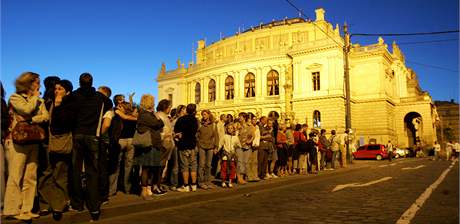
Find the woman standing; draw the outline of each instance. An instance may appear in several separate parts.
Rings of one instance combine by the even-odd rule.
[[[49,154],[49,163],[47,168],[40,179],[38,187],[41,198],[42,206],[48,206],[44,208],[53,212],[53,217],[56,221],[62,219],[62,214],[69,200],[68,183],[68,164],[71,164],[71,154],[63,154],[50,151]],[[50,118],[49,130],[51,135],[68,135],[72,130],[73,115],[70,106],[70,102],[69,95],[73,89],[72,83],[67,80],[59,80],[55,85],[54,98],[50,107]]]
[[[199,187],[203,189],[213,188],[211,181],[212,181],[211,168],[211,164],[213,156],[217,152],[218,142],[218,138],[216,128],[212,114],[209,110],[203,110],[201,113],[202,117],[201,124],[198,130],[197,136],[199,153],[199,173],[198,171],[199,179]]]
[[[162,145],[160,132],[164,125],[161,119],[157,118],[154,112],[154,97],[149,94],[144,94],[141,99],[140,105],[141,109],[138,117],[137,126],[137,132],[141,133],[150,132],[152,146],[147,148],[136,148],[134,164],[141,166],[141,182],[142,190],[141,195],[144,200],[150,200],[151,190],[150,181],[153,185],[153,194],[158,195],[162,195],[166,193],[160,189],[161,175],[161,151]]]
[[[10,134],[5,141],[6,152],[8,160],[8,165],[9,175],[6,188],[5,197],[4,215],[13,217],[20,220],[29,220],[40,216],[32,213],[33,204],[36,191],[37,177],[38,151],[39,144],[18,144],[14,143]],[[16,89],[16,93],[12,94],[9,100],[13,121],[11,127],[12,131],[19,122],[27,122],[33,124],[43,123],[49,119],[48,113],[45,107],[43,99],[39,98],[40,79],[38,74],[31,72],[25,72],[18,77],[15,83]]]

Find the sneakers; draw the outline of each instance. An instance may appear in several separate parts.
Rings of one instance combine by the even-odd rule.
[[[273,173],[271,176],[276,179],[277,178],[279,177]]]
[[[177,188],[178,193],[179,192],[190,192],[190,190],[189,186],[183,186],[179,188]]]
[[[170,189],[172,191],[177,191],[177,187],[175,186],[171,186]]]
[[[205,184],[200,184],[199,187],[200,188],[204,190],[206,190],[210,188]]]
[[[227,186],[225,182],[222,182],[221,186],[223,187],[221,188],[226,188]]]
[[[196,192],[197,188],[197,187],[196,183],[195,185],[191,185],[191,190],[192,192]]]
[[[13,217],[18,220],[26,221],[40,217],[40,215],[32,213],[33,212],[25,212],[27,213],[22,213]]]
[[[232,188],[233,186],[234,185],[230,182],[228,185],[229,188]]]
[[[166,192],[161,190],[157,188],[156,187],[153,191],[153,195],[156,196],[161,196],[166,194]]]
[[[271,179],[273,177],[271,175],[267,173],[268,174],[266,174],[264,179],[267,180],[267,179]]]

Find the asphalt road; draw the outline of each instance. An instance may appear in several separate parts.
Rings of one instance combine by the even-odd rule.
[[[103,207],[101,219],[97,223],[117,224],[126,223],[218,223],[222,224],[231,223],[372,223],[396,223],[412,205],[452,164],[447,161],[431,161],[427,159],[401,159],[391,162],[385,161],[358,161],[348,168],[323,172],[317,175],[298,175],[239,186],[232,189],[201,190],[188,193],[170,192],[151,201],[144,201],[133,195],[118,195],[107,205]],[[407,223],[437,223],[459,223],[459,167],[457,162],[424,203],[415,214]],[[49,216],[36,219],[32,223],[87,223],[89,219],[88,212],[67,212],[61,222],[55,222]]]
[[[269,223],[396,223],[401,216],[417,199],[452,163],[445,161],[431,161],[424,159],[411,159],[409,160],[400,160],[390,163],[386,161],[372,162],[366,167],[348,171],[324,173],[314,177],[310,176],[298,177],[281,184],[277,183],[261,184],[252,188],[244,188],[227,190],[228,196],[221,191],[214,196],[193,200],[179,199],[176,203],[163,207],[157,207],[125,215],[104,219],[98,222],[111,224],[124,223]],[[443,181],[425,202],[410,223],[459,223],[459,170],[457,162]],[[339,185],[351,184],[364,185],[373,181],[378,183],[364,186],[347,187],[337,191],[331,191]]]

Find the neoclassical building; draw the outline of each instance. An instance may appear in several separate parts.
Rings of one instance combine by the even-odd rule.
[[[306,21],[300,18],[282,20],[260,25],[208,45],[203,40],[199,40],[196,55],[196,62],[190,64],[186,67],[178,61],[177,69],[169,70],[163,64],[157,78],[159,99],[171,99],[174,107],[180,104],[197,103],[200,109],[209,109],[217,114],[225,113],[236,114],[240,112],[251,112],[257,115],[266,115],[271,111],[279,112],[282,121],[298,123],[307,123],[309,127],[316,128],[333,129],[343,132],[345,128],[344,55],[343,50],[344,40],[340,34],[338,25],[334,26],[325,20],[325,11],[317,8],[315,21]],[[429,94],[420,88],[416,73],[405,65],[405,57],[397,45],[393,42],[391,51],[383,39],[379,38],[375,44],[363,46],[353,43],[349,56],[350,68],[351,111],[352,128],[362,145],[372,140],[386,144],[388,139],[402,147],[414,145],[417,141],[430,146],[436,138],[435,124],[436,109]]]

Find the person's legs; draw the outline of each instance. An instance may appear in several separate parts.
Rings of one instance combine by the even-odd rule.
[[[211,185],[212,177],[211,171],[212,167],[211,165],[212,163],[212,159],[214,154],[212,149],[206,151],[206,157],[204,170],[205,172],[204,178],[205,176],[205,182],[207,185]]]
[[[76,135],[73,142],[74,146],[72,153],[72,185],[71,204],[72,208],[76,210],[84,210],[84,202],[82,182],[83,157],[84,144],[83,143],[84,139],[82,135]]]
[[[5,143],[6,150],[8,162],[8,174],[9,174],[6,185],[3,215],[10,216],[19,215],[20,211],[20,207],[22,203],[22,197],[21,180],[23,176],[23,172],[26,164],[27,158],[26,154],[18,152],[15,148],[13,143],[11,140],[7,140]]]
[[[171,171],[171,179],[170,181],[173,188],[173,189],[178,187],[179,171],[179,157],[178,152],[176,147],[174,147],[173,151],[171,156],[172,156],[171,162],[172,160],[173,164]]]
[[[96,220],[99,218],[101,201],[100,202],[98,187],[99,171],[98,167],[99,155],[99,141],[97,137],[93,136],[85,136],[85,143],[86,147],[84,149],[84,160],[85,172],[87,175],[87,206],[89,211],[94,219]],[[97,217],[93,216],[98,213]]]
[[[206,171],[206,154],[207,156],[206,150],[200,147],[199,148],[199,157],[198,176],[198,180],[200,187],[202,187],[206,188],[206,179],[205,175]]]
[[[132,138],[130,138],[125,141],[127,141],[126,146],[126,151],[124,165],[124,177],[123,181],[124,189],[126,193],[129,193],[131,189],[131,184],[130,179],[129,179],[132,173],[132,169],[134,160],[135,147],[132,144]]]
[[[197,170],[198,166],[197,161],[197,154],[195,149],[191,149],[189,153],[189,164],[190,174],[192,182],[192,185],[196,185],[197,183]]]

